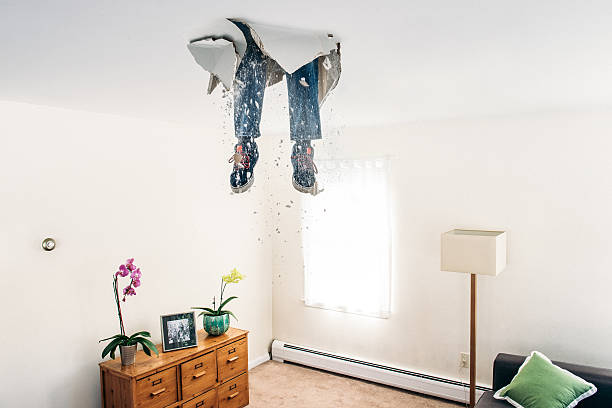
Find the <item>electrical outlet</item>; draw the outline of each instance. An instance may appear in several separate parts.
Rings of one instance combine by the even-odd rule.
[[[460,352],[460,368],[469,368],[470,362],[470,357],[469,353],[462,352],[461,354]]]

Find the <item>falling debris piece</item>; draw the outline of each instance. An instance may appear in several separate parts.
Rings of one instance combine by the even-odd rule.
[[[286,208],[292,208],[291,205],[285,205]]]
[[[302,86],[307,87],[309,87],[309,84],[307,83],[305,78],[303,77],[301,78],[300,78],[299,82]]]

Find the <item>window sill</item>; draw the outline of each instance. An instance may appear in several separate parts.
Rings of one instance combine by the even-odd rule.
[[[362,316],[364,317],[368,317],[382,319],[386,320],[390,318],[390,312],[378,314],[379,313],[372,313],[357,311],[347,310],[342,308],[338,308],[330,307],[322,305],[312,305],[306,304],[305,299],[301,297],[301,301],[305,307],[309,308],[326,310],[336,312],[349,314]]]

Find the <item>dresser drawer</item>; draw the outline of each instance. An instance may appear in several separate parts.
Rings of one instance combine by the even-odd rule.
[[[225,382],[218,387],[218,394],[219,408],[240,408],[249,404],[249,396],[248,373],[244,373],[235,378],[229,380]]]
[[[141,379],[136,382],[136,407],[157,408],[164,407],[174,402],[178,401],[178,392],[176,373],[176,367],[173,367]]]
[[[247,339],[244,338],[221,348],[217,350],[217,361],[219,382],[222,382],[227,379],[232,378],[242,373],[247,371],[248,365],[248,348]]]
[[[186,399],[198,394],[215,385],[217,381],[217,369],[215,352],[214,351],[181,364],[181,371],[183,398]]]
[[[192,400],[182,404],[182,408],[218,408],[217,397],[217,389],[213,389],[198,397],[197,397]]]

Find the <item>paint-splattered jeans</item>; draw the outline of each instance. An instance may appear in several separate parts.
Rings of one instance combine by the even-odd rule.
[[[234,81],[234,122],[236,137],[252,137],[256,138],[260,136],[260,125],[266,81],[267,58],[259,48],[252,37],[249,28],[241,23],[235,23],[245,36],[247,43],[247,48],[236,73]],[[290,138],[295,141],[321,139],[321,127],[318,100],[318,62],[314,60],[300,68],[292,74],[286,72],[290,120]]]

